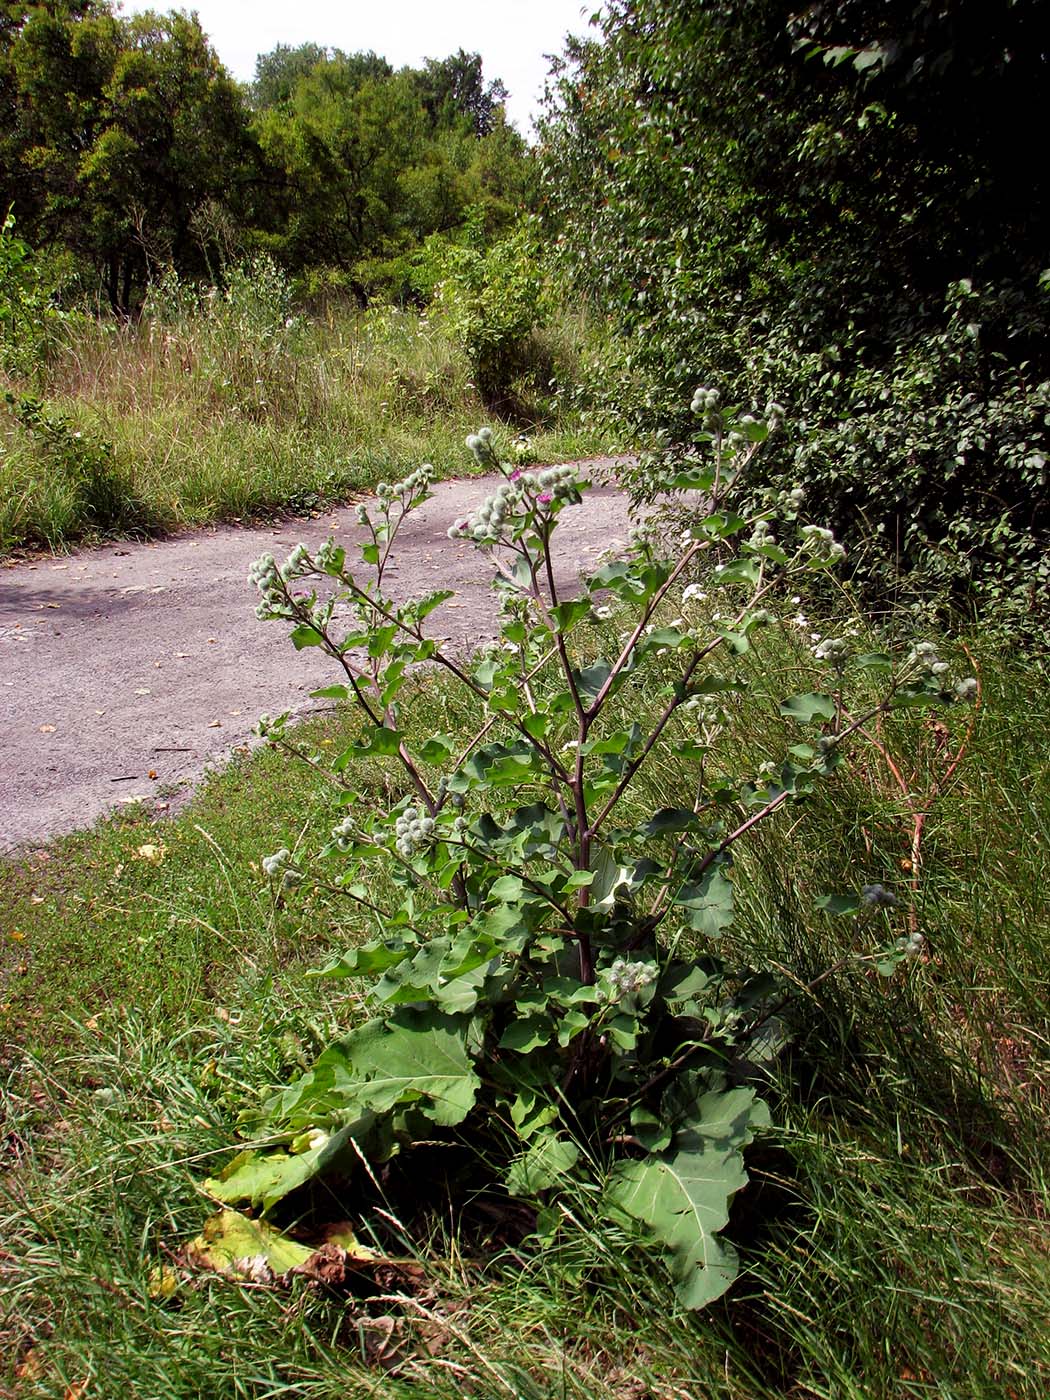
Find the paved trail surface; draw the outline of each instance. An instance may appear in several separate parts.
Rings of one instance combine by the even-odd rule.
[[[312,521],[293,520],[271,529],[224,527],[150,543],[124,543],[0,569],[0,850],[13,850],[86,825],[121,802],[144,798],[162,811],[168,785],[192,783],[246,741],[260,712],[309,711],[309,692],[335,679],[330,663],[314,648],[296,654],[281,623],[255,620],[256,595],[246,580],[249,563],[266,549],[279,558],[301,539],[313,548],[332,533],[345,542],[360,532],[351,506]],[[494,482],[476,478],[437,484],[431,501],[412,515],[399,537],[398,567],[389,576],[390,593],[407,599],[443,586],[456,589],[458,597],[430,617],[429,630],[467,649],[495,632],[495,609],[490,592],[491,568],[472,547],[447,540],[446,529],[490,492]],[[572,588],[579,568],[627,537],[627,502],[615,488],[602,486],[560,517],[561,585]]]

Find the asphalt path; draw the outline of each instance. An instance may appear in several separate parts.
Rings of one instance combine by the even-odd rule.
[[[0,567],[0,850],[12,852],[91,824],[119,804],[145,800],[156,812],[170,811],[204,774],[247,742],[260,712],[310,711],[309,692],[337,679],[318,648],[294,652],[283,625],[254,618],[257,596],[247,580],[248,565],[266,549],[279,558],[301,540],[313,549],[331,534],[345,542],[360,534],[353,505],[313,518],[261,528],[219,527],[150,542],[127,542]],[[402,530],[387,588],[398,599],[451,587],[457,594],[428,620],[428,629],[466,652],[496,633],[491,564],[469,544],[449,541],[445,531],[492,490],[495,480],[476,478],[438,483],[432,499],[411,515]],[[604,551],[623,547],[628,526],[626,498],[613,486],[595,486],[580,505],[565,509],[559,524],[559,587],[570,591],[582,569]],[[613,463],[591,463],[597,472]]]

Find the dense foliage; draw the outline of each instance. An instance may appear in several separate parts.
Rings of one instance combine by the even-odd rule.
[[[789,0],[616,0],[604,11],[602,39],[574,44],[555,88],[545,132],[550,214],[570,276],[624,331],[618,368],[632,379],[635,418],[651,426],[672,418],[694,376],[718,377],[738,398],[784,403],[805,429],[796,448],[769,453],[764,471],[779,489],[804,474],[815,505],[854,543],[878,538],[879,549],[855,550],[855,568],[881,591],[912,570],[958,597],[974,579],[1024,611],[1048,594],[1042,563],[1049,512],[1046,423],[1050,308],[1043,271],[1050,242],[1050,186],[1045,165],[1015,163],[1017,134],[1040,130],[1048,65],[1044,0],[1012,4],[816,3],[803,9]]]
[[[454,595],[447,589],[399,602],[387,591],[399,530],[429,495],[430,468],[421,468],[358,509],[360,565],[331,540],[313,552],[299,544],[281,566],[267,553],[251,567],[262,619],[286,622],[296,648],[321,648],[342,678],[315,695],[349,704],[359,732],[330,765],[341,792],[330,838],[316,858],[283,847],[261,863],[277,889],[313,880],[342,895],[371,936],[328,964],[322,976],[368,980],[369,1021],[348,1024],[307,1073],[248,1116],[251,1136],[272,1146],[240,1152],[204,1189],[225,1206],[247,1204],[279,1223],[289,1205],[302,1225],[302,1187],[373,1173],[419,1145],[444,1147],[454,1207],[475,1192],[532,1203],[536,1234],[549,1245],[570,1228],[558,1202],[566,1191],[590,1193],[596,1218],[661,1250],[686,1307],[701,1307],[721,1295],[736,1276],[735,1252],[715,1237],[728,1221],[728,1200],[746,1181],[741,1154],[768,1113],[756,1094],[756,1071],[782,1047],[792,980],[719,953],[718,940],[734,922],[734,852],[756,829],[805,799],[838,769],[853,740],[890,712],[975,697],[976,678],[948,683],[949,664],[926,642],[901,661],[858,650],[846,635],[824,638],[808,659],[820,689],[779,699],[779,713],[790,727],[781,753],[755,771],[734,772],[720,754],[749,684],[738,668],[801,579],[834,566],[844,553],[827,528],[799,521],[802,492],[748,519],[730,504],[770,426],[723,412],[716,391],[698,389],[692,407],[702,420],[692,465],[667,484],[704,493],[714,508],[679,539],[639,526],[626,555],[586,573],[581,597],[566,596],[557,538],[561,514],[579,503],[587,484],[571,466],[514,471],[448,535],[485,552],[496,569],[499,637],[470,657],[456,656],[427,621]],[[899,900],[880,883],[817,902],[855,920],[856,935],[840,963],[890,972],[924,946],[920,932],[886,925]],[[399,697],[420,662],[446,673],[476,710],[470,742],[400,728]],[[246,1221],[224,1209],[190,1252],[212,1267],[265,1279],[292,1269],[272,1236],[238,1264]],[[637,794],[649,768],[674,754],[682,787],[656,806]],[[350,774],[359,762],[383,762],[392,771],[378,802]],[[702,569],[722,608],[705,621],[683,579]],[[295,753],[286,716],[260,723],[262,736]],[[499,467],[488,429],[467,440],[481,466]],[[630,716],[655,691],[657,709],[644,729]],[[367,1222],[359,1183],[346,1208]]]
[[[480,56],[463,52],[397,72],[374,54],[348,54],[308,44],[292,50],[281,46],[259,59],[256,82],[246,91],[224,71],[195,16],[185,13],[122,15],[106,0],[63,0],[56,4],[3,5],[0,19],[0,211],[13,207],[21,231],[33,248],[65,251],[97,276],[108,304],[125,314],[139,305],[145,284],[165,266],[187,276],[215,275],[230,261],[265,247],[292,272],[326,266],[363,301],[375,289],[403,291],[406,277],[395,261],[431,234],[454,232],[472,209],[492,235],[507,225],[531,195],[524,141],[504,120],[502,84],[483,80]]]

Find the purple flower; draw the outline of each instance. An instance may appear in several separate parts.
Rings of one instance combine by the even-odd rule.
[[[521,477],[523,469],[521,468],[517,468],[511,472],[509,477],[510,481],[517,481]]]
[[[553,499],[553,494],[550,492],[542,492],[537,498],[538,503],[545,505],[550,503]]]

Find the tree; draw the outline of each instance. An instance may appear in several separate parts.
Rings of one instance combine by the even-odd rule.
[[[689,419],[674,410],[698,381],[718,384],[735,402],[779,400],[804,427],[763,459],[766,482],[781,490],[805,471],[818,510],[859,547],[873,532],[892,547],[868,550],[855,567],[872,582],[912,567],[961,587],[988,568],[1008,592],[1023,589],[1023,571],[1039,554],[1047,517],[1045,401],[1050,370],[1050,313],[1040,278],[1050,240],[1050,175],[1042,162],[1020,173],[1013,153],[1020,132],[1038,130],[1050,66],[1046,0],[1013,3],[822,0],[799,13],[793,0],[613,0],[604,13],[602,39],[574,43],[556,79],[544,131],[547,214],[569,276],[623,330],[619,366],[633,387],[635,417],[684,432]],[[1003,554],[1015,561],[1007,586]]]
[[[15,204],[22,225],[35,245],[65,244],[98,268],[111,306],[126,315],[154,265],[168,262],[191,274],[205,269],[204,253],[193,230],[193,213],[207,203],[232,205],[241,218],[251,180],[253,155],[243,94],[219,63],[196,18],[177,13],[164,16],[149,12],[124,19],[114,15],[108,5],[40,6],[27,7],[20,22],[9,29],[8,94],[16,115],[17,139],[6,148],[3,196]]]
[[[443,60],[427,59],[418,80],[423,102],[432,128],[446,126],[458,118],[466,119],[472,134],[478,137],[486,136],[494,129],[500,112],[509,94],[503,83],[498,79],[486,85],[484,81],[480,53],[467,53],[461,47],[456,53]]]
[[[359,84],[369,78],[381,80],[392,76],[393,70],[387,62],[371,51],[348,55],[337,49],[329,49],[315,43],[305,43],[296,47],[279,44],[270,52],[257,58],[255,79],[251,88],[251,103],[258,111],[291,102],[298,83],[309,76],[318,66],[328,62],[338,63],[344,74],[356,74]]]

